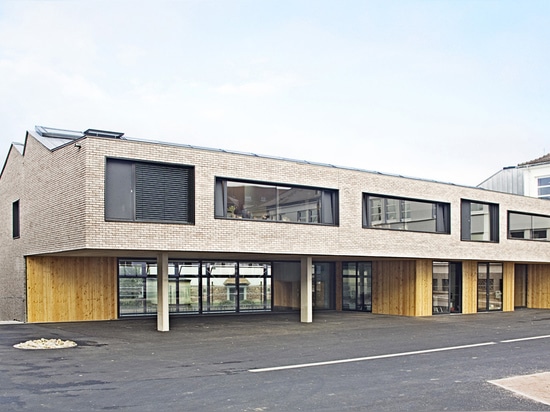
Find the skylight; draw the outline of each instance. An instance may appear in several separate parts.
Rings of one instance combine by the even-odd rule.
[[[43,137],[58,138],[77,140],[85,135],[82,132],[69,130],[52,128],[48,127],[40,126],[35,126],[35,129],[38,134]]]
[[[104,130],[93,129],[87,129],[84,133],[85,136],[103,137],[119,139],[125,134],[121,132],[106,131]]]

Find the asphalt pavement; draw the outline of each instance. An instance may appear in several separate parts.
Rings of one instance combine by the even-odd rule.
[[[313,324],[301,324],[297,313],[284,313],[172,318],[170,332],[156,332],[156,318],[93,322],[0,325],[0,411],[165,411],[435,411],[500,411],[504,410],[527,411],[550,410],[550,405],[535,401],[491,384],[491,380],[550,371],[550,310],[521,309],[514,312],[498,312],[469,315],[443,315],[416,318],[349,312],[315,312]],[[39,338],[73,340],[79,345],[75,349],[25,350],[13,348],[15,344]]]

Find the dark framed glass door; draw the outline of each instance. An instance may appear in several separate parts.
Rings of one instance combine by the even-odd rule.
[[[433,262],[432,289],[432,314],[447,313],[462,313],[462,264],[459,262]]]
[[[236,262],[205,262],[202,266],[202,309],[203,313],[220,312],[236,312],[239,292],[239,284],[237,274],[237,266]]]
[[[322,309],[335,309],[334,286],[335,281],[334,264],[332,263],[315,263],[313,266],[313,308],[317,310]]]
[[[501,263],[478,263],[478,283],[477,287],[478,299],[478,304],[477,306],[478,312],[489,311],[495,311],[502,310],[503,282],[503,272]]]
[[[343,262],[343,274],[342,278],[343,282],[342,293],[342,306],[343,310],[347,310],[372,312],[372,262]]]

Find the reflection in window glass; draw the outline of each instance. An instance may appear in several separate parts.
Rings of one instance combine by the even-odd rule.
[[[485,204],[475,203],[471,203],[471,240],[488,241],[490,240],[490,228],[489,209],[489,205]]]
[[[449,298],[448,287],[449,265],[447,262],[433,262],[432,283],[432,313],[449,313]],[[447,288],[445,291],[444,283],[447,283]]]
[[[346,310],[372,312],[372,262],[344,262],[342,266],[343,271],[342,298],[342,309]]]
[[[143,314],[156,312],[157,303],[156,266],[155,262],[141,261],[137,262],[133,261],[119,261],[119,311],[121,316]]]
[[[508,217],[508,222],[509,226],[508,231],[509,238],[518,239],[523,239],[545,241],[550,240],[550,217],[546,216],[535,215],[513,212],[509,212]]]
[[[240,295],[239,307],[240,311],[267,310],[271,308],[271,266],[263,263],[248,262],[244,263],[242,261],[239,265],[239,275]]]
[[[450,205],[446,203],[433,202],[371,195],[365,193],[363,203],[363,227],[375,228],[424,232],[435,233],[450,233]]]
[[[502,310],[503,300],[503,271],[501,263],[478,263],[478,311],[485,311]]]
[[[215,200],[215,211],[216,217],[294,222],[301,223],[310,223],[337,224],[337,191],[313,188],[282,186],[252,182],[234,181],[219,179],[216,181]]]
[[[493,242],[498,242],[499,238],[499,224],[498,205],[494,204],[483,203],[466,200],[462,200],[461,205],[461,239],[465,240]]]
[[[168,266],[168,300],[170,313],[209,313],[251,311],[271,311],[272,292],[271,281],[271,263],[253,262],[241,263],[224,261],[220,262],[210,262],[170,260]],[[157,312],[157,261],[139,261],[119,260],[119,316],[153,314]]]

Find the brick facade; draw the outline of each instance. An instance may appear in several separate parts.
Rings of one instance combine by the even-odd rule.
[[[12,147],[0,179],[0,248],[0,319],[25,319],[25,256],[36,255],[80,256],[153,257],[159,252],[167,252],[171,258],[222,256],[261,259],[299,259],[304,256],[336,260],[340,257],[360,259],[444,260],[518,262],[547,265],[550,261],[550,242],[535,242],[507,239],[507,211],[511,210],[550,216],[550,203],[537,199],[448,184],[323,165],[183,146],[107,138],[87,137],[52,151],[44,147],[30,132],[27,137],[24,156]],[[195,168],[195,224],[177,224],[105,221],[104,202],[105,162],[108,157],[189,165]],[[308,186],[338,190],[339,197],[339,226],[300,224],[255,220],[220,219],[214,217],[214,184],[216,177],[251,180],[287,185]],[[451,207],[451,234],[438,234],[388,230],[366,229],[362,227],[362,193],[366,193],[450,203]],[[461,199],[499,204],[499,243],[461,241]],[[21,239],[11,239],[11,204],[19,198],[21,207]]]

